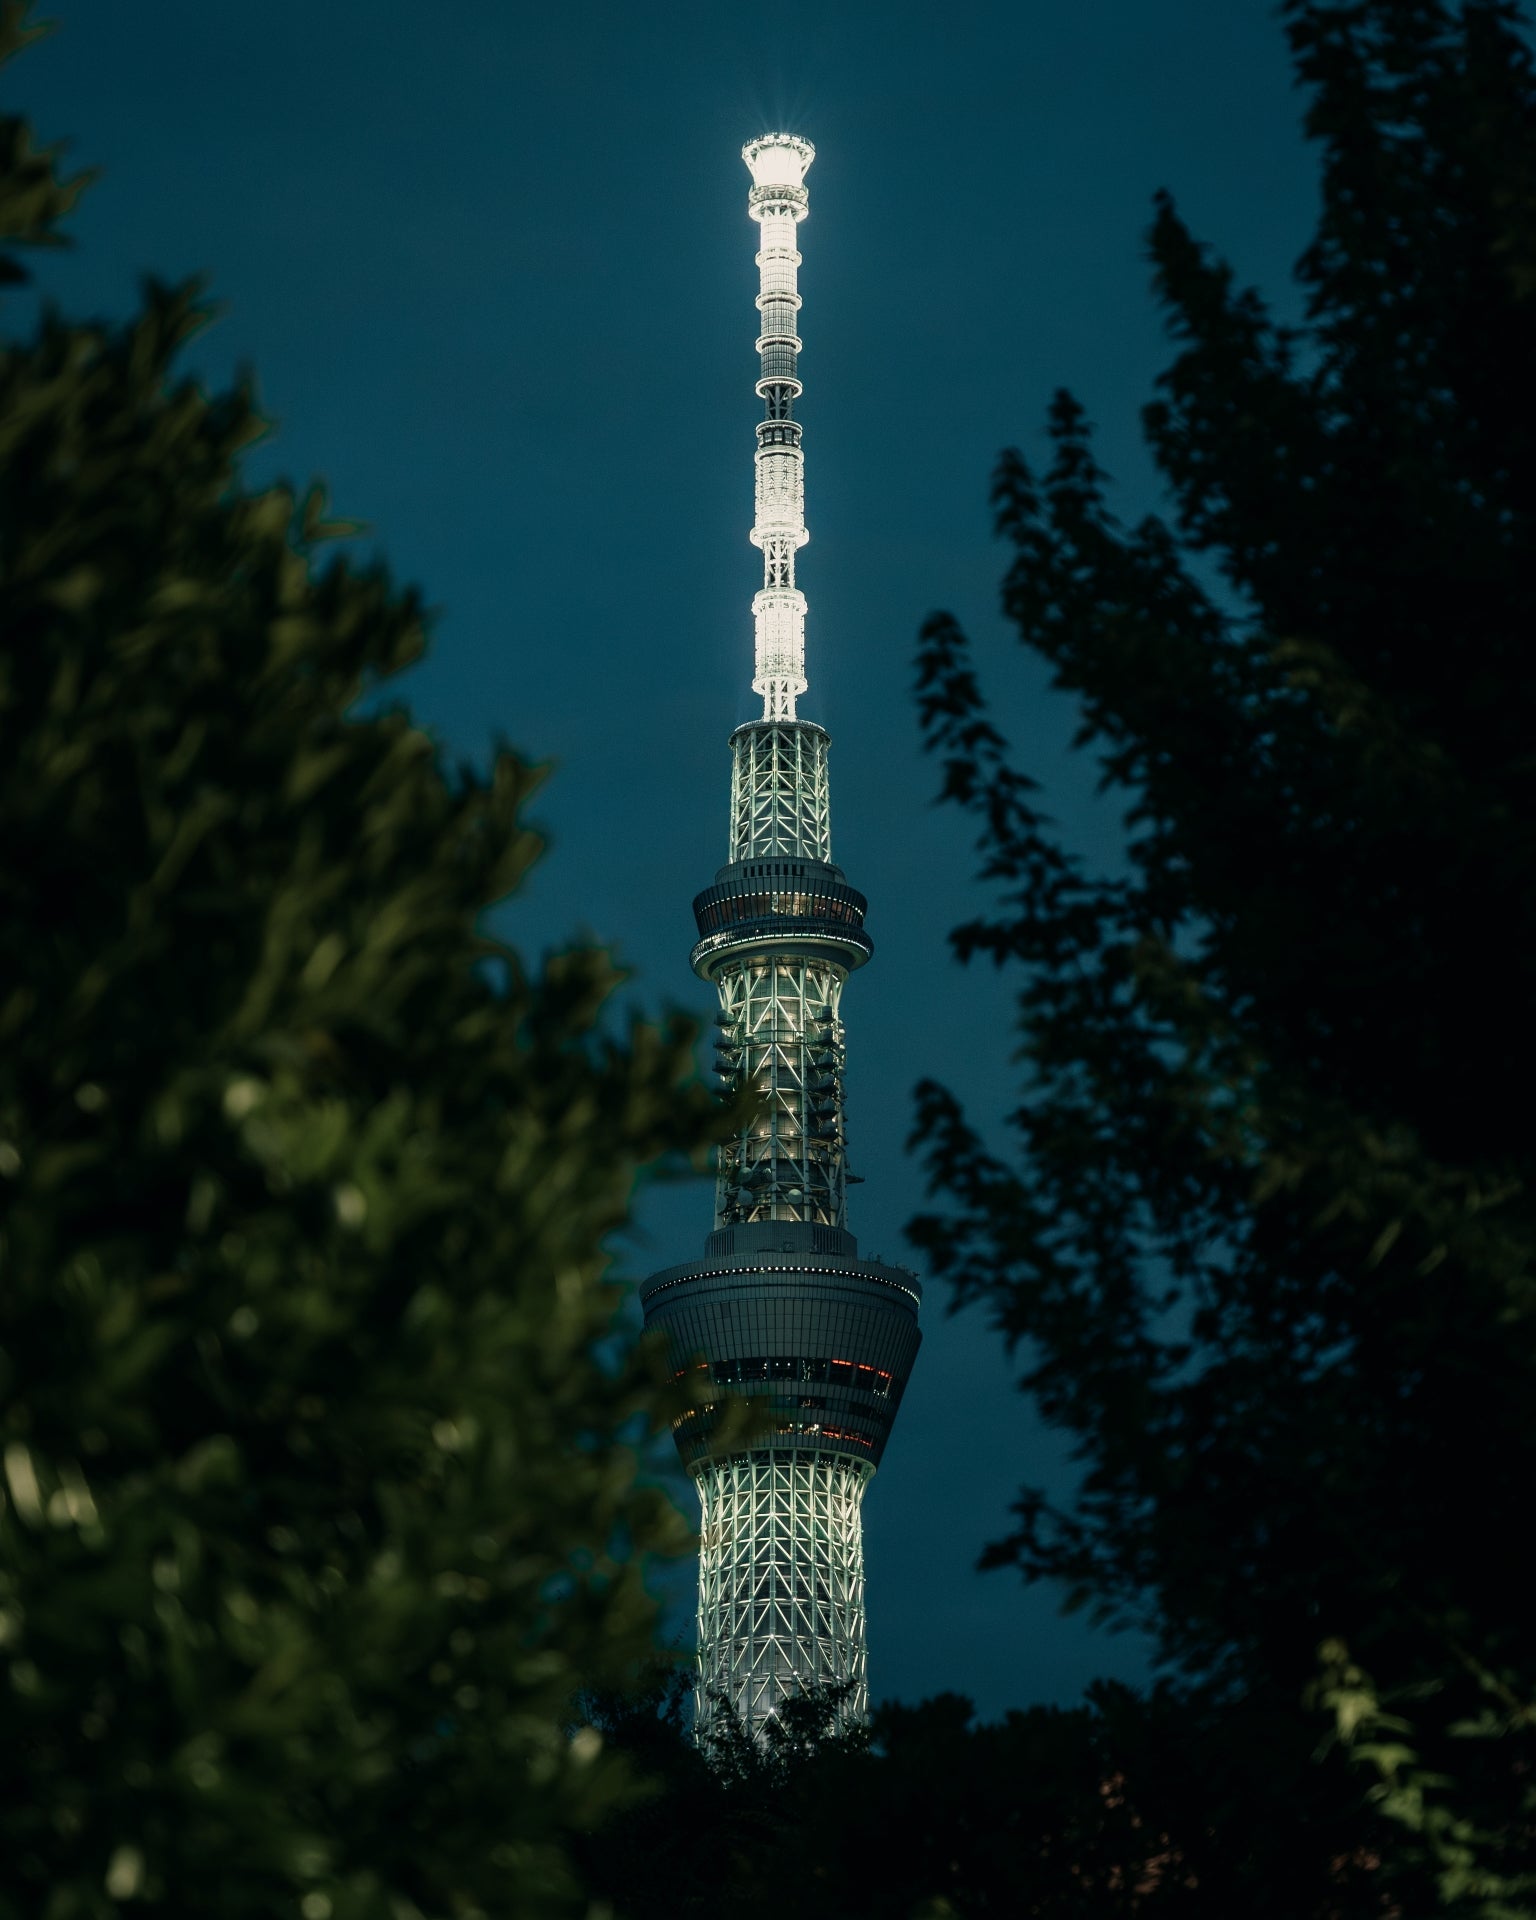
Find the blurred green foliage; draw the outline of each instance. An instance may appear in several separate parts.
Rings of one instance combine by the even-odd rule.
[[[75,325],[53,315],[0,344],[0,1694],[0,1915],[30,1920],[136,1912],[354,1920],[586,1913],[565,1839],[635,1792],[633,1768],[569,1714],[572,1694],[644,1656],[654,1625],[640,1557],[689,1549],[688,1529],[638,1464],[667,1402],[647,1357],[609,1340],[619,1302],[603,1243],[624,1221],[639,1170],[696,1164],[719,1129],[681,1021],[613,1033],[599,1018],[618,975],[602,950],[573,947],[534,971],[484,927],[541,851],[522,814],[539,772],[503,751],[487,774],[457,770],[381,689],[422,653],[423,609],[380,568],[322,554],[331,527],[319,491],[245,490],[239,460],[265,429],[247,387],[211,394],[175,372],[176,353],[205,318],[194,289],[151,285],[126,326]],[[52,243],[80,187],[16,118],[0,119],[0,231],[7,281],[26,277],[17,249]],[[0,6],[0,58],[29,38],[26,7]]]
[[[1305,320],[1280,326],[1162,198],[1150,240],[1155,281],[1178,351],[1144,416],[1172,518],[1124,526],[1113,515],[1081,404],[1058,396],[1042,476],[1006,454],[995,477],[999,532],[1014,548],[1003,608],[1082,708],[1080,744],[1128,820],[1128,859],[1104,872],[1065,849],[981,693],[964,635],[937,616],[922,639],[919,702],[949,797],[974,815],[997,907],[954,936],[962,957],[1020,968],[1021,1096],[1007,1151],[987,1146],[948,1091],[919,1089],[918,1138],[939,1205],[913,1232],[958,1299],[984,1301],[1084,1470],[1068,1510],[1026,1490],[991,1563],[1061,1583],[1070,1603],[1152,1631],[1195,1724],[1246,1725],[1267,1756],[1246,1803],[1232,1798],[1225,1846],[1231,1911],[1527,1913],[1536,1865],[1535,1645],[1520,1541],[1536,1480],[1536,81],[1528,20],[1503,0],[1291,0],[1282,10],[1322,159],[1317,234],[1297,267]],[[1326,1725],[1302,1701],[1340,1706],[1340,1658],[1381,1677],[1380,1710],[1412,1724],[1412,1742],[1347,1741],[1329,1755],[1338,1795],[1359,1803],[1358,1833],[1341,1841],[1312,1759]],[[1347,1862],[1374,1862],[1347,1899],[1338,1886]]]

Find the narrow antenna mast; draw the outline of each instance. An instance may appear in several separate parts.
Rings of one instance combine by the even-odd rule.
[[[746,144],[742,152],[753,178],[748,211],[760,228],[758,309],[760,314],[758,393],[764,404],[764,417],[757,429],[755,516],[750,538],[763,552],[764,585],[753,601],[755,628],[755,674],[752,688],[763,697],[765,720],[794,720],[797,696],[805,692],[805,600],[795,583],[795,555],[809,538],[804,519],[804,476],[800,425],[794,420],[794,403],[802,391],[797,369],[800,351],[797,228],[808,212],[808,193],[802,181],[815,156],[810,142],[792,136],[772,135]]]

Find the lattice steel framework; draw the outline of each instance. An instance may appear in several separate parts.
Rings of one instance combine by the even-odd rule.
[[[821,727],[802,721],[792,724],[754,723],[739,729],[733,739],[729,862],[779,857],[831,862],[830,795],[828,772],[829,737]]]
[[[827,733],[795,715],[796,697],[805,691],[805,599],[794,584],[794,553],[806,540],[801,430],[792,413],[800,395],[796,232],[809,209],[804,176],[815,154],[809,141],[773,134],[742,149],[753,179],[748,211],[759,226],[759,382],[766,417],[757,427],[755,519],[750,538],[764,551],[765,585],[755,600],[755,689],[764,699],[763,719],[738,728],[733,738],[728,865],[699,902],[701,939],[693,963],[716,984],[721,1004],[718,1064],[725,1079],[762,1096],[761,1116],[720,1155],[715,1228],[768,1220],[846,1227],[846,1180],[842,1079],[845,1052],[837,1008],[844,979],[872,951],[862,928],[864,903],[832,864]],[[736,936],[750,919],[760,936],[747,948]],[[711,910],[722,926],[704,924]]]
[[[845,1051],[838,1011],[844,975],[836,964],[783,956],[767,962],[753,958],[725,965],[715,977],[722,1007],[717,1057],[734,1084],[745,1084],[760,1097],[759,1111],[743,1133],[720,1149],[717,1174],[716,1227],[773,1219],[816,1222],[842,1228],[846,1219],[846,1154],[842,1076]]]
[[[700,1728],[710,1725],[718,1699],[730,1701],[744,1725],[758,1726],[785,1696],[808,1684],[851,1684],[844,1711],[850,1724],[868,1713],[861,1505],[870,1467],[835,1455],[764,1450],[712,1463],[696,1478],[702,1507],[698,1620]]]
[[[698,1486],[703,1510],[699,1614],[699,1726],[707,1728],[718,1695],[756,1729],[783,1696],[812,1683],[849,1683],[844,1720],[863,1717],[867,1693],[860,1507],[865,1487],[878,1464],[918,1345],[919,1283],[906,1271],[860,1257],[845,1216],[848,1184],[841,996],[849,974],[872,957],[863,899],[832,861],[827,732],[795,711],[805,688],[805,600],[795,582],[795,555],[806,540],[801,437],[796,233],[809,208],[803,178],[814,156],[808,141],[774,133],[742,149],[752,177],[748,212],[760,227],[759,360],[754,542],[763,552],[764,584],[754,600],[756,690],[764,713],[733,733],[729,860],[693,904],[699,934],[692,965],[719,993],[717,1068],[729,1087],[756,1095],[752,1116],[719,1153],[714,1225],[704,1259],[652,1275],[641,1290],[647,1325],[665,1329],[677,1378],[699,1386],[693,1411],[676,1422],[677,1445]],[[721,1438],[720,1401],[755,1396],[765,1437],[755,1450]]]

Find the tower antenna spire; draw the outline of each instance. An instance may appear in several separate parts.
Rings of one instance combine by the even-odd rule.
[[[755,1096],[752,1115],[719,1152],[714,1223],[702,1259],[654,1273],[640,1288],[647,1326],[664,1329],[675,1375],[693,1384],[693,1409],[675,1426],[676,1445],[702,1501],[695,1729],[706,1738],[724,1702],[755,1733],[788,1695],[818,1685],[842,1689],[841,1723],[860,1722],[867,1711],[862,1508],[919,1345],[920,1283],[905,1268],[861,1257],[846,1220],[847,1159],[841,995],[848,976],[872,957],[864,899],[832,861],[827,731],[796,713],[805,678],[805,601],[795,582],[795,555],[807,539],[798,401],[798,225],[806,216],[810,142],[780,132],[746,143],[750,216],[760,225],[759,360],[754,542],[763,551],[764,584],[755,598],[755,675],[764,713],[733,732],[729,859],[695,900],[694,970],[719,996],[717,1069],[730,1088]],[[721,1415],[729,1399],[756,1402],[758,1437],[745,1446]]]
[[[797,228],[808,212],[808,193],[803,181],[815,155],[810,141],[775,133],[747,143],[741,153],[752,175],[748,213],[759,225],[759,377],[756,389],[765,409],[757,430],[755,513],[750,539],[763,553],[763,587],[754,599],[755,665],[753,689],[763,697],[765,720],[795,719],[797,697],[805,691],[805,599],[795,582],[795,555],[809,538],[804,519],[804,482],[800,424],[794,419],[794,403],[803,391],[798,377],[799,313]]]

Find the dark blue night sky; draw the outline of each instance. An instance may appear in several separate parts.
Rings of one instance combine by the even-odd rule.
[[[691,896],[725,856],[729,728],[751,713],[752,480],[755,274],[741,141],[772,126],[807,134],[818,148],[802,250],[810,693],[801,710],[833,731],[834,854],[868,898],[878,957],[847,993],[855,1227],[865,1251],[899,1259],[919,1183],[904,1146],[914,1082],[936,1074],[991,1119],[1011,1102],[1007,983],[953,966],[945,930],[978,909],[965,822],[931,806],[936,770],[920,755],[909,687],[916,629],[933,607],[953,608],[978,641],[1010,734],[1072,842],[1115,859],[1119,822],[1094,805],[1092,771],[1068,753],[1074,714],[1008,641],[995,607],[1004,554],[989,540],[988,473],[1001,444],[1035,447],[1051,390],[1069,384],[1088,406],[1128,517],[1159,504],[1136,417],[1170,351],[1149,296],[1143,243],[1154,189],[1169,187],[1194,226],[1289,312],[1288,268],[1308,237],[1315,182],[1276,17],[1260,0],[959,0],[959,4],[529,5],[483,0],[426,8],[401,1],[56,0],[57,36],[9,69],[11,97],[103,174],[75,223],[78,251],[41,260],[44,289],[71,313],[126,314],[140,273],[205,274],[227,313],[195,355],[211,378],[251,364],[278,429],[252,471],[328,480],[337,512],[366,521],[394,568],[441,608],[436,647],[408,695],[456,756],[481,759],[496,734],[556,768],[538,808],[553,850],[503,929],[531,953],[588,930],[617,947],[642,1002],[714,1010],[687,968]],[[1056,1595],[972,1570],[1021,1480],[1070,1487],[1070,1463],[1012,1386],[1009,1360],[975,1313],[950,1320],[932,1292],[925,1348],[866,1512],[873,1694],[972,1693],[984,1711],[1076,1696],[1095,1674],[1143,1675],[1145,1648],[1058,1616]],[[704,1185],[648,1194],[622,1262],[631,1273],[697,1256],[711,1211]]]

